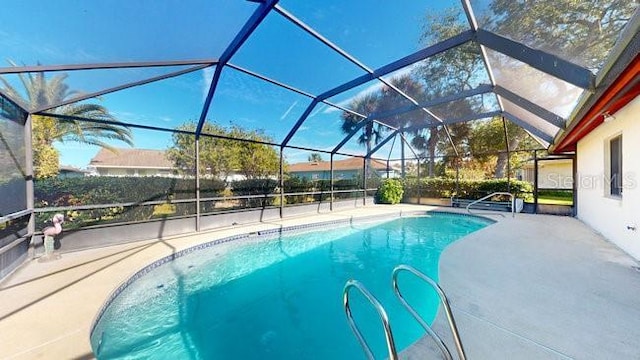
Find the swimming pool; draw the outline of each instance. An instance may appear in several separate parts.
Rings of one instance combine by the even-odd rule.
[[[286,232],[230,238],[225,244],[214,246],[208,244],[184,252],[174,258],[166,258],[146,268],[119,289],[99,317],[91,335],[92,348],[99,359],[125,358],[130,359],[160,358],[173,359],[364,359],[364,354],[348,326],[341,303],[342,287],[349,278],[358,279],[379,299],[388,311],[398,348],[405,348],[424,334],[419,326],[394,298],[390,284],[391,270],[400,263],[409,264],[436,279],[439,255],[448,244],[489,224],[490,220],[469,216],[432,212],[418,216],[402,217],[388,221],[359,221],[290,234]],[[385,342],[377,316],[363,298],[354,295],[352,302],[354,316],[377,355],[385,356]],[[410,277],[400,277],[404,294],[427,320],[432,320],[437,310],[437,298],[425,285]]]

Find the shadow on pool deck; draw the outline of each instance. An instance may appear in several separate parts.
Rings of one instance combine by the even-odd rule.
[[[468,359],[640,359],[640,274],[637,262],[579,221],[572,218],[537,215],[518,215],[516,219],[506,218],[455,243],[445,250],[440,263],[440,283],[449,298]],[[434,327],[447,344],[453,344],[444,314],[439,312]],[[408,359],[424,358],[431,341],[423,339],[410,351],[403,354]],[[451,345],[450,349],[455,357],[455,347]]]

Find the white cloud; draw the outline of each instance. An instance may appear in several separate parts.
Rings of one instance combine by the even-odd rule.
[[[211,82],[212,82],[215,70],[215,67],[208,67],[203,69],[202,74],[203,74],[203,78],[202,97],[203,101],[205,100],[208,94]]]
[[[316,110],[311,113],[308,117],[309,118],[316,116],[319,113],[324,111],[326,114],[326,108],[329,107],[329,106],[323,103],[318,106],[317,106]]]
[[[297,105],[298,101],[296,99],[291,105],[283,114],[280,118],[280,120],[284,120],[289,114],[296,105]]]

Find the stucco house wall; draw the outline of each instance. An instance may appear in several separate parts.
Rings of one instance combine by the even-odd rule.
[[[577,216],[583,221],[635,258],[640,259],[640,133],[640,97],[637,97],[614,114],[615,119],[601,124],[577,143],[577,167],[578,171]],[[622,134],[622,160],[623,188],[621,197],[609,195],[608,164],[608,145],[611,138]]]
[[[121,177],[130,176],[153,176],[172,177],[176,176],[172,169],[144,168],[140,167],[132,168],[104,167],[95,168],[93,175],[102,176],[117,176]]]
[[[329,180],[331,176],[331,171],[314,171],[310,172],[306,171],[291,171],[290,175],[301,178],[305,178],[308,180]],[[335,171],[334,169],[334,179],[338,180],[341,179],[350,179],[357,178],[360,172],[357,170],[343,170]]]
[[[563,159],[561,160],[547,160],[539,161],[538,166],[538,187],[545,189],[573,189],[573,171],[572,160],[568,159]]]
[[[540,160],[538,163],[538,187],[541,189],[573,189],[573,165],[571,159],[558,159],[556,160]],[[534,163],[531,162],[524,165],[517,174],[518,179],[532,183],[535,181],[534,175],[535,177]]]
[[[320,161],[318,162],[309,162],[297,163],[289,165],[288,172],[291,176],[312,180],[327,180],[331,178],[331,163],[328,161]],[[354,179],[361,175],[363,168],[363,160],[359,158],[349,158],[351,159],[339,160],[334,161],[334,180],[347,179]],[[371,159],[371,170],[375,171],[382,178],[390,177],[394,178],[399,176],[398,171],[392,167],[387,167],[387,163],[382,161]]]

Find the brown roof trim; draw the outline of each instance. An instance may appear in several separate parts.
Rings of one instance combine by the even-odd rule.
[[[579,121],[575,122],[564,132],[550,149],[552,153],[570,152],[575,151],[577,142],[583,138],[597,127],[604,122],[605,114],[612,115],[640,94],[640,55],[637,55],[616,79],[601,95],[595,103],[583,117]]]

